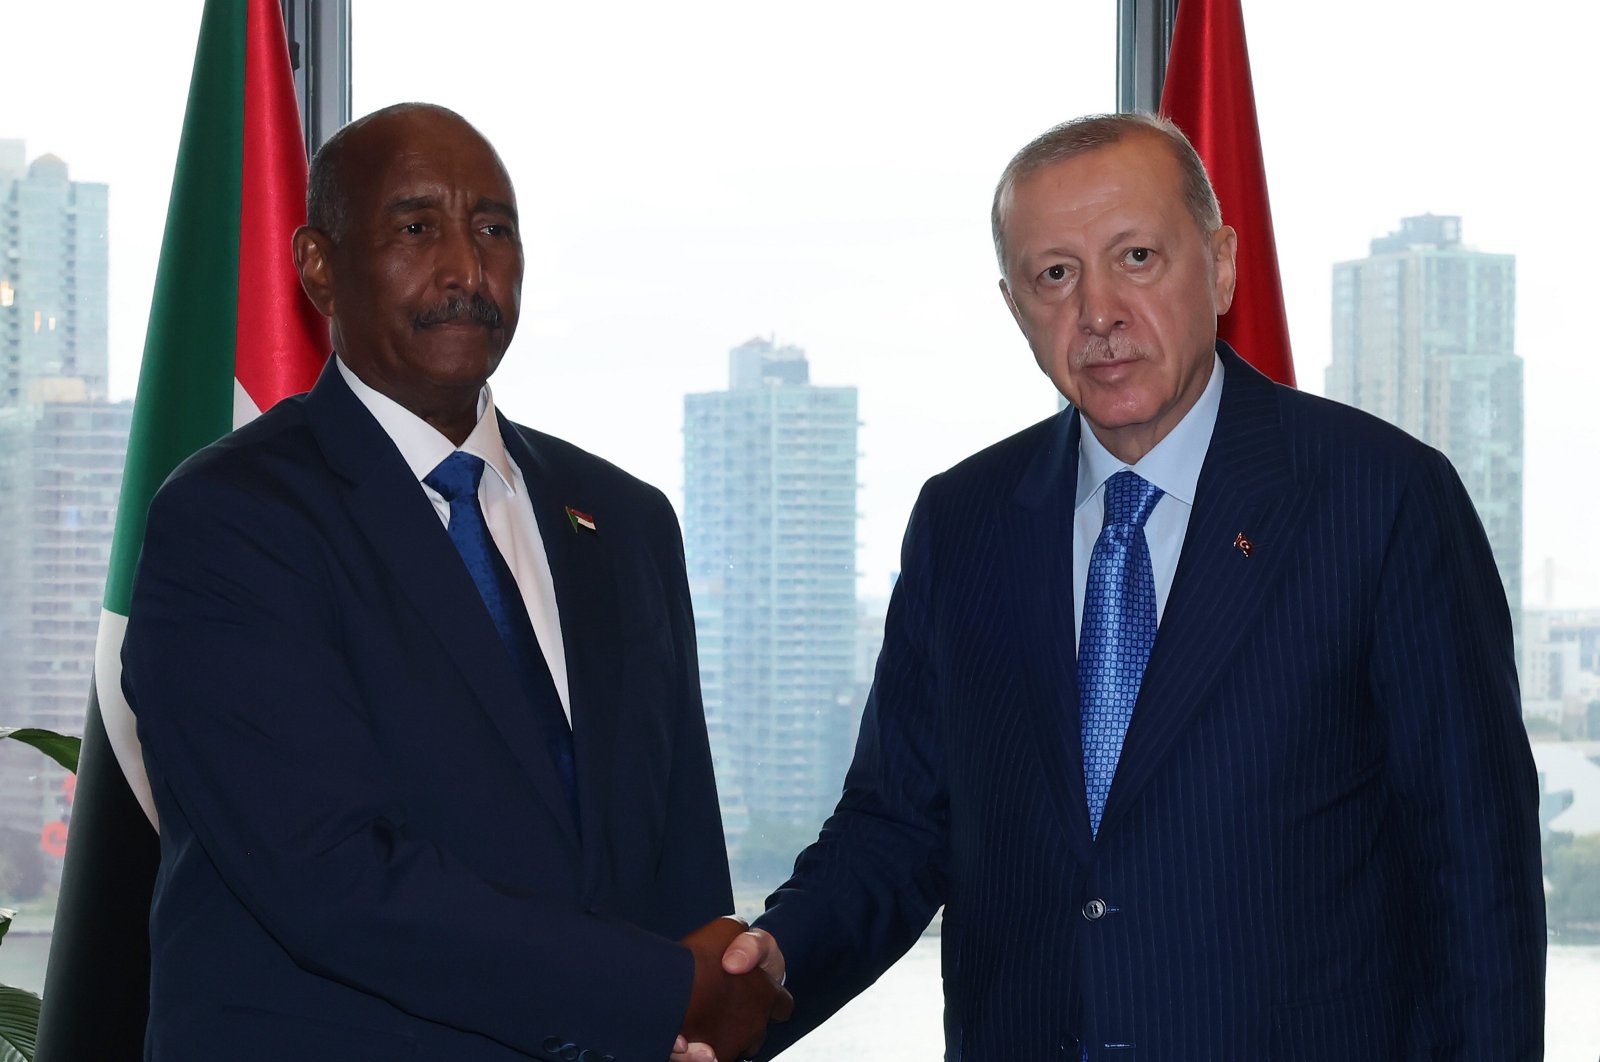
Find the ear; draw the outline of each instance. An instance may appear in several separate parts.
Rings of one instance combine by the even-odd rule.
[[[1237,280],[1236,265],[1237,237],[1233,227],[1224,225],[1210,236],[1213,271],[1214,299],[1215,310],[1218,316],[1225,314],[1230,307],[1233,300]]]
[[[324,316],[331,318],[335,311],[333,288],[332,241],[324,232],[307,226],[302,226],[294,232],[293,241],[294,260],[301,279],[302,287],[309,299]]]
[[[1022,319],[1017,306],[1006,279],[1002,277],[998,282],[999,289],[1008,308],[1018,326],[1022,329]]]

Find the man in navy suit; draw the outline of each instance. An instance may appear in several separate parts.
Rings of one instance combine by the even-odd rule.
[[[1216,321],[1233,299],[1235,245],[1197,155],[1173,125],[1144,115],[1070,121],[1023,148],[999,181],[992,216],[1005,300],[1043,369],[1072,407],[931,479],[912,513],[873,688],[840,804],[754,928],[731,945],[724,965],[786,975],[798,1017],[783,1035],[803,1033],[872,981],[910,946],[941,905],[947,1059],[1166,1062],[1536,1059],[1542,1056],[1544,926],[1535,773],[1520,716],[1508,610],[1483,532],[1461,483],[1444,456],[1365,414],[1273,384],[1216,339]],[[1089,596],[1112,477],[1141,488],[1140,528],[1149,641],[1119,722],[1101,712],[1107,683],[1082,649],[1103,653],[1106,603]]]
[[[751,1049],[784,996],[767,976],[727,976],[718,960],[741,923],[719,918],[733,906],[698,684],[692,620],[676,519],[661,493],[573,446],[500,417],[486,384],[515,332],[523,262],[513,187],[492,147],[457,114],[435,107],[403,104],[364,118],[336,135],[313,161],[308,223],[293,246],[306,292],[329,318],[335,352],[317,385],[184,463],[154,500],[130,615],[123,670],[164,828],[151,923],[153,966],[147,1057],[160,1062],[274,1059],[660,1060],[684,1030],[730,1055]],[[458,497],[438,474],[446,466],[472,470]]]

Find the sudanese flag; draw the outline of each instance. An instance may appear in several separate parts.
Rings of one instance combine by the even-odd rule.
[[[155,816],[132,717],[120,687],[120,651],[149,502],[167,476],[183,459],[287,396],[310,388],[328,353],[326,324],[301,291],[291,252],[291,233],[304,221],[307,161],[279,0],[207,0],[204,8],[149,319],[118,510],[60,896],[47,974],[36,1062],[135,1062],[142,1058],[149,985],[148,913],[158,856]]]

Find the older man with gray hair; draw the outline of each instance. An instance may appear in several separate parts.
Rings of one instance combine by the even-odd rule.
[[[753,929],[729,946],[724,966],[785,976],[797,1017],[773,1042],[810,1028],[871,982],[913,943],[941,905],[947,1058],[1186,1062],[1541,1058],[1544,934],[1535,773],[1520,716],[1508,609],[1483,531],[1457,475],[1442,455],[1372,416],[1271,383],[1215,336],[1234,294],[1236,244],[1191,144],[1166,120],[1115,114],[1069,121],[1028,144],[1003,171],[991,212],[1005,303],[1069,407],[928,481],[911,517],[877,671],[839,806]]]

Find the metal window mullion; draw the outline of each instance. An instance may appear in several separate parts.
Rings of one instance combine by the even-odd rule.
[[[351,120],[351,21],[350,0],[281,0],[294,74],[296,92],[300,105],[303,133],[308,151],[313,153],[335,132]]]
[[[1117,107],[1120,112],[1140,111],[1155,112],[1159,105],[1178,0],[1118,0],[1117,45]]]

